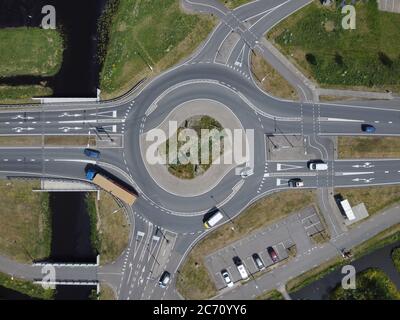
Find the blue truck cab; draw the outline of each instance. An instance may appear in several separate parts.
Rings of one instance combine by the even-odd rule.
[[[97,172],[94,168],[88,168],[86,171],[86,178],[91,181],[93,180]]]

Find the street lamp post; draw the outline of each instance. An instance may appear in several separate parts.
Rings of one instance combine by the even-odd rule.
[[[158,225],[155,233],[156,236],[160,230],[160,232],[161,234],[166,241],[166,243],[169,243],[169,239],[166,238],[166,237],[160,228],[159,229]]]

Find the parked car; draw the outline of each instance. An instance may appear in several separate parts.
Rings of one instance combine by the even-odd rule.
[[[168,271],[164,271],[159,280],[159,285],[161,288],[165,288],[168,284],[170,280],[171,277],[169,272]]]
[[[237,268],[239,272],[242,279],[245,280],[249,277],[247,272],[240,258],[236,256],[234,258],[233,256],[233,261]]]
[[[264,270],[265,268],[265,266],[259,255],[256,253],[255,252],[252,256],[253,259],[256,266],[257,266],[259,270]]]
[[[303,187],[304,185],[304,183],[302,179],[298,178],[293,178],[288,181],[288,186],[291,187]]]
[[[96,158],[94,159],[99,159],[100,157],[100,151],[92,149],[86,148],[85,150],[84,148],[84,153],[87,157]]]
[[[367,124],[363,124],[361,125],[361,129],[363,132],[370,133],[375,133],[376,129],[373,125]]]
[[[326,163],[322,160],[310,160],[308,163],[308,168],[313,171],[324,171],[328,169],[328,164]]]
[[[279,258],[275,250],[272,246],[269,246],[267,249],[267,251],[270,257],[274,263],[277,263],[279,260]]]
[[[233,285],[233,283],[231,279],[227,270],[225,269],[221,271],[221,274],[225,282],[228,287],[232,287]]]

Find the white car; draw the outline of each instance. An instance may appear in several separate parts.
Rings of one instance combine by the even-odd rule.
[[[246,178],[254,174],[254,172],[253,168],[249,167],[246,167],[241,170],[240,174],[242,178]]]
[[[228,271],[225,269],[221,271],[221,274],[227,286],[228,287],[232,287],[233,285],[233,283],[231,279],[230,278]]]
[[[241,260],[238,256],[234,256],[236,257],[233,257],[233,261],[239,272],[242,279],[245,280],[249,277],[247,272]]]
[[[328,164],[323,162],[322,160],[319,160],[315,161],[310,161],[308,166],[310,170],[315,171],[324,171],[328,170]]]

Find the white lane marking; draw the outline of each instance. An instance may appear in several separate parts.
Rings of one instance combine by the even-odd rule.
[[[326,122],[328,121],[335,122],[358,122],[356,123],[360,122],[360,123],[365,121],[363,120],[350,119],[336,118],[330,118],[320,117],[320,119],[318,120]]]
[[[76,120],[62,121],[58,121],[59,124],[72,124],[77,123],[81,124],[92,123],[121,123],[125,122],[125,119],[121,119],[113,118],[111,119],[101,119],[83,120]]]
[[[375,178],[366,179],[356,178],[357,179],[353,179],[352,181],[357,182],[363,182],[368,183],[375,179]]]
[[[88,160],[74,159],[54,159],[55,162],[74,162],[83,163],[96,164],[96,161],[92,160]]]
[[[335,176],[341,176],[358,175],[362,175],[375,174],[375,172],[337,172],[336,171]]]
[[[11,118],[14,120],[20,119],[31,120],[36,118],[33,117],[26,117],[22,115],[16,115],[18,116]]]
[[[30,131],[35,130],[35,128],[27,127],[28,128],[17,127],[16,128],[12,128],[12,130],[17,132],[18,133],[24,131]]]

